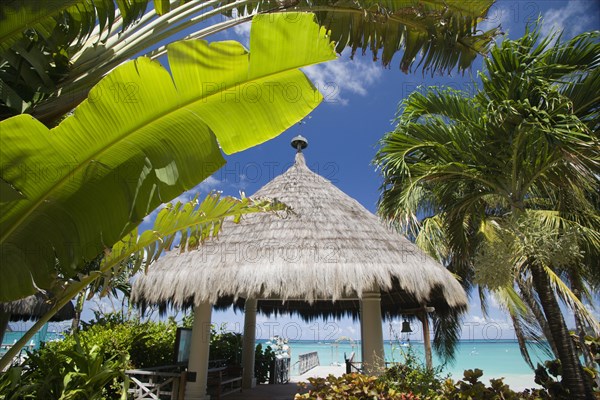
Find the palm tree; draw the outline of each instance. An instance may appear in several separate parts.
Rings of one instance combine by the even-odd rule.
[[[559,34],[540,40],[538,27],[532,30],[528,28],[525,35],[517,40],[506,40],[492,51],[484,63],[486,72],[480,74],[482,86],[474,96],[453,90],[431,89],[424,93],[413,93],[403,102],[396,129],[383,137],[375,162],[381,169],[384,181],[378,210],[384,218],[413,235],[421,246],[442,260],[464,279],[465,284],[479,283],[482,297],[488,288],[504,298],[524,347],[525,333],[536,327],[546,335],[562,364],[563,382],[575,399],[591,398],[591,385],[585,375],[559,305],[561,300],[595,331],[599,326],[564,280],[578,272],[580,289],[591,276],[586,260],[598,255],[600,247],[600,217],[598,213],[597,190],[600,178],[598,131],[600,124],[600,55],[599,32],[589,32],[563,42]]]
[[[318,23],[330,30],[339,52],[349,45],[353,54],[358,50],[371,51],[376,60],[380,51],[383,64],[388,66],[399,49],[405,49],[399,67],[407,72],[420,52],[423,69],[434,71],[449,71],[456,67],[466,70],[477,55],[486,53],[497,29],[486,32],[476,32],[476,25],[488,12],[494,0],[460,1],[430,1],[390,2],[363,0],[342,3],[334,0],[235,0],[154,1],[154,9],[147,10],[149,0],[131,0],[115,3],[111,0],[54,0],[46,2],[34,2],[28,7],[22,2],[8,2],[0,5],[0,77],[3,89],[0,93],[0,119],[26,111],[49,126],[86,98],[91,88],[112,69],[134,56],[145,55],[153,59],[165,54],[167,44],[186,31],[186,39],[203,38],[249,20],[256,14],[280,12],[315,12]]]

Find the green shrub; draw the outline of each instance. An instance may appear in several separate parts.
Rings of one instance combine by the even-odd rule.
[[[441,388],[444,379],[442,376],[442,366],[431,369],[429,369],[422,363],[413,350],[410,348],[403,353],[403,361],[395,364],[386,370],[380,379],[387,381],[388,384],[400,392],[410,392],[424,398],[434,397]]]
[[[389,385],[389,381],[375,377],[356,373],[352,373],[337,377],[330,375],[326,378],[309,378],[308,381],[312,386],[307,393],[301,394],[296,394],[295,400],[309,399],[310,400],[323,400],[321,399],[333,400],[419,400],[418,396],[410,392],[404,393]],[[307,386],[305,383],[298,384],[306,390]]]
[[[123,353],[107,359],[99,347],[80,344],[77,340],[73,349],[63,350],[49,349],[44,346],[39,350],[29,354],[22,366],[12,368],[0,377],[0,399],[6,400],[29,399],[94,400],[122,398],[126,400],[128,379],[125,375],[125,371],[128,360],[127,354]]]
[[[242,361],[242,336],[240,333],[230,332],[226,330],[226,325],[222,325],[218,329],[214,326],[211,327],[210,356],[210,360],[225,359],[229,365],[240,366]]]
[[[119,398],[123,385],[127,381],[124,373],[125,369],[140,369],[173,364],[177,324],[172,318],[165,322],[142,322],[138,320],[124,320],[120,313],[101,314],[97,313],[94,321],[82,324],[82,329],[76,334],[68,335],[61,341],[47,343],[37,350],[29,354],[27,361],[21,366],[3,374],[0,380],[0,400],[37,398],[42,399],[82,399],[93,391],[98,393],[89,399],[112,399]],[[238,333],[227,332],[225,325],[211,328],[210,359],[225,359],[231,365],[241,365],[242,335]],[[275,356],[268,346],[264,351],[258,344],[256,362],[258,383],[268,382],[270,368]],[[193,322],[193,318],[187,318],[184,323],[188,325]],[[76,385],[81,387],[75,392]]]
[[[260,384],[268,382],[271,368],[275,360],[275,354],[268,345],[263,351],[262,344],[257,344],[255,351],[255,377],[258,384]]]
[[[156,322],[152,321],[142,322],[136,319],[132,320],[122,320],[119,314],[111,314],[96,316],[96,321],[84,325],[78,336],[81,342],[99,346],[105,357],[110,357],[120,353],[127,353],[130,358],[129,368],[147,368],[172,364],[174,357],[174,345],[177,326],[175,320],[171,318],[166,322]],[[58,345],[66,348],[73,348],[75,335],[69,335]]]
[[[546,390],[530,389],[520,392],[516,392],[510,389],[508,385],[503,382],[503,379],[490,379],[490,385],[488,386],[478,380],[483,376],[483,371],[479,369],[469,370],[464,371],[463,379],[455,382],[449,378],[444,382],[438,396],[434,399],[439,400],[541,400],[553,399]]]

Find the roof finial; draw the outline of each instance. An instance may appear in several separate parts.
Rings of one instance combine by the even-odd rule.
[[[291,146],[296,149],[298,153],[301,153],[303,149],[304,149],[308,146],[308,142],[306,138],[301,135],[297,135],[299,136],[294,137],[291,142]]]

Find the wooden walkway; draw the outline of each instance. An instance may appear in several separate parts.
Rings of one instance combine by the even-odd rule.
[[[240,393],[232,394],[225,398],[231,400],[293,400],[296,393],[300,393],[300,389],[297,385],[297,382],[307,382],[308,377],[325,377],[331,374],[338,376],[345,374],[345,366],[317,366],[304,374],[299,376],[291,376],[291,380],[289,384],[267,385],[258,385],[254,388],[249,390],[245,390]]]

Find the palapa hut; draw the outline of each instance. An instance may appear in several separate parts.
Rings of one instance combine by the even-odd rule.
[[[53,305],[48,295],[41,292],[35,294],[12,302],[0,303],[0,343],[1,343],[9,322],[36,320],[43,316]],[[68,320],[74,318],[75,312],[73,304],[69,302],[59,310],[51,319],[52,322]]]
[[[255,311],[266,313],[296,313],[306,319],[347,315],[360,317],[362,338],[362,360],[367,372],[376,372],[383,362],[382,315],[417,314],[423,322],[427,341],[429,336],[426,312],[435,309],[438,316],[455,318],[467,308],[467,297],[462,287],[446,269],[421,251],[405,238],[382,224],[378,218],[327,180],[309,169],[301,151],[308,144],[304,138],[296,137],[291,144],[298,150],[294,165],[260,189],[252,196],[277,199],[292,208],[293,212],[278,216],[271,214],[246,215],[240,224],[224,223],[220,238],[186,254],[173,251],[160,259],[135,281],[131,298],[139,305],[173,306],[177,308],[194,306],[195,317],[188,369],[199,372],[196,381],[188,383],[185,399],[203,399],[206,386],[205,376],[208,359],[208,341],[201,339],[207,337],[212,305],[234,304],[245,307],[245,320],[243,362],[245,387],[250,387],[253,376]]]

